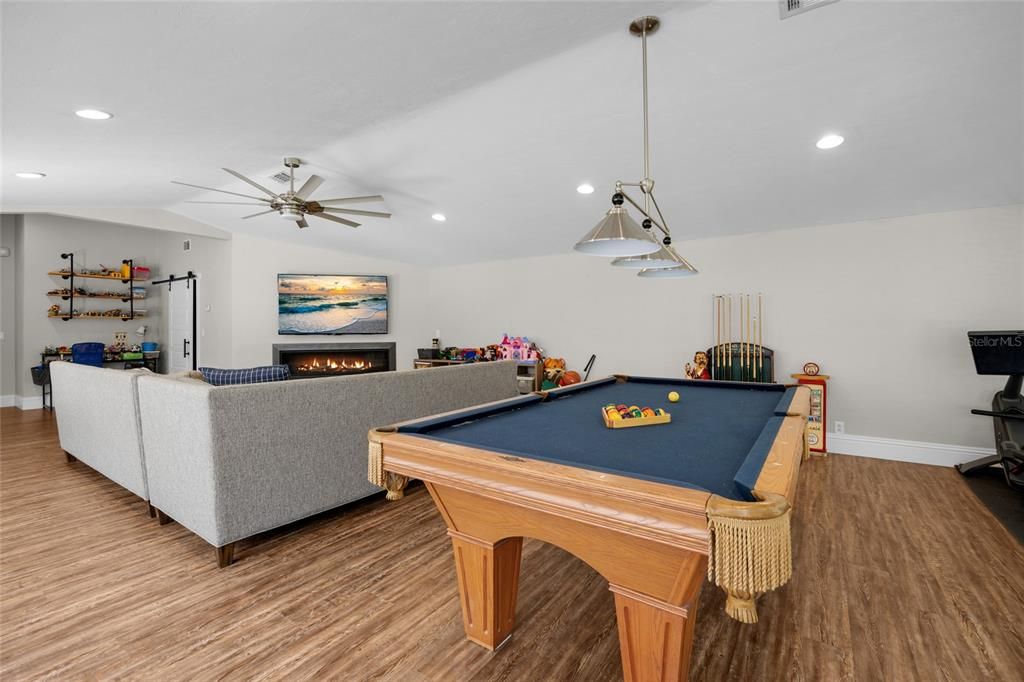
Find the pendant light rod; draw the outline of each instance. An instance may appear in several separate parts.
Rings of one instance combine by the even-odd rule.
[[[648,101],[648,78],[647,55],[647,27],[645,23],[642,29],[641,35],[642,47],[642,71],[643,127],[644,169],[644,181],[649,180],[650,176],[649,124]]]

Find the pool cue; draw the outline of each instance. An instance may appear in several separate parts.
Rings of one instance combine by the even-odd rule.
[[[751,298],[749,294],[747,294],[746,308],[747,314],[746,320],[747,330],[747,344],[746,348],[747,354],[747,364],[748,382],[752,377],[752,365],[753,347],[752,349],[753,336],[751,332],[752,313]]]
[[[742,381],[746,376],[746,326],[742,323],[745,316],[743,309],[745,305],[743,302],[743,296],[741,293],[739,296],[739,380]]]
[[[754,315],[753,311],[754,307],[751,303],[751,296],[749,293],[746,297],[746,340],[746,372],[749,376],[747,381],[755,381],[754,372],[754,345],[755,341],[754,330]]]
[[[714,380],[715,372],[714,366],[718,363],[717,344],[719,323],[718,322],[718,299],[717,295],[713,294],[712,305],[712,324],[714,344],[712,354],[712,377]]]
[[[749,297],[744,293],[744,315],[742,323],[744,326],[744,336],[745,340],[744,347],[744,370],[743,381],[749,380],[750,366],[750,341],[751,341],[749,325],[750,319],[750,312]]]
[[[721,342],[724,331],[723,311],[724,309],[724,297],[718,295],[717,302],[716,347],[716,372],[717,378],[721,378],[721,365],[723,358],[721,346]]]
[[[764,380],[765,360],[765,321],[762,303],[761,292],[758,292],[758,381]]]
[[[729,294],[726,300],[726,346],[723,350],[725,355],[725,365],[727,372],[726,378],[731,380],[732,338],[732,308],[731,304],[732,300],[732,294]]]

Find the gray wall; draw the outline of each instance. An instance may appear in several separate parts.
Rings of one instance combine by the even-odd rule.
[[[0,220],[0,246],[9,248],[12,252],[10,256],[0,258],[0,331],[3,337],[0,341],[0,404],[7,406],[13,404],[16,392],[17,336],[15,323],[18,297],[17,291],[16,262],[18,255],[17,243],[20,217],[13,215],[1,215]]]
[[[115,330],[129,332],[129,344],[144,340],[134,331],[143,324],[148,328],[144,339],[164,343],[166,298],[160,287],[151,287],[145,300],[135,304],[147,310],[147,317],[128,322],[116,319],[79,319],[68,321],[47,317],[47,309],[54,303],[68,305],[59,299],[47,297],[47,291],[67,285],[66,281],[46,273],[66,265],[59,254],[70,251],[75,254],[76,268],[98,268],[101,264],[114,267],[124,258],[134,258],[136,264],[150,266],[153,280],[170,273],[183,274],[191,268],[206,278],[211,311],[204,323],[206,333],[226,355],[230,348],[229,304],[224,303],[230,269],[229,241],[192,236],[193,252],[182,252],[182,242],[187,236],[175,233],[41,214],[22,215],[21,244],[14,257],[19,270],[15,277],[17,293],[14,325],[17,330],[14,391],[23,398],[37,396],[37,389],[32,385],[29,368],[39,362],[39,354],[44,346],[68,345],[83,341],[112,343]],[[75,303],[82,310],[126,306],[123,302],[87,299]],[[116,289],[123,285],[95,280],[76,280],[77,285],[93,289]]]

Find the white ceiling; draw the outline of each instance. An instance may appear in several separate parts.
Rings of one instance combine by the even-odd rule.
[[[624,30],[631,17],[649,11],[663,16],[662,30],[650,39],[652,165],[659,201],[677,240],[963,208],[1024,202],[1024,4],[1013,2],[864,2],[845,0],[781,22],[775,2],[651,3],[281,3],[188,5],[173,3],[3,3],[2,206],[146,206],[167,208],[223,229],[421,263],[441,264],[564,252],[603,215],[614,179],[638,180],[641,173],[639,43]],[[171,178],[243,192],[248,188],[218,169],[224,165],[261,180],[278,170],[283,155],[300,155],[326,182],[317,197],[380,192],[396,215],[391,221],[369,220],[358,230],[315,220],[302,232],[275,216],[241,221],[247,207],[195,206],[181,200],[225,197],[171,185]],[[828,153],[814,149],[814,140],[829,130],[846,135],[846,144]],[[76,119],[71,112],[85,106],[111,110],[116,118],[100,123]],[[46,180],[28,182],[11,177],[16,170],[43,170]],[[592,196],[575,194],[582,180],[598,187]],[[429,219],[436,210],[449,215],[443,225]]]

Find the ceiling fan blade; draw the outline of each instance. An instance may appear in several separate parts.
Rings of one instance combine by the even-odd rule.
[[[368,211],[353,209],[327,207],[323,207],[323,211],[329,211],[357,215],[385,218],[390,218],[392,214],[391,213],[372,211]]]
[[[275,193],[252,180],[233,170],[226,168],[221,168],[230,174],[265,193],[276,200],[280,197]]]
[[[311,175],[301,187],[296,191],[295,196],[304,201],[324,182],[324,179],[316,175]]]
[[[321,218],[346,225],[354,228],[359,226],[360,224],[346,219],[320,212],[318,213],[314,213],[308,214]]]
[[[267,202],[269,203],[270,200],[260,197],[248,195],[210,187],[196,185],[194,184],[177,181],[171,181],[172,183],[195,188],[211,191],[219,192],[231,195]],[[275,200],[279,198],[275,196]]]
[[[303,228],[308,227],[308,224],[304,218],[301,219],[295,222],[299,228]]]
[[[182,203],[203,204],[213,204],[236,205],[260,206],[264,206],[268,205],[263,203],[247,202],[223,201],[186,201]]]
[[[277,212],[277,209],[271,209],[266,211],[263,211],[242,217],[242,219],[246,219],[258,216],[267,214]]]
[[[375,201],[383,201],[383,196],[379,195],[371,195],[367,196],[348,197],[320,200],[316,203],[322,204],[320,205],[331,203],[353,203]]]

